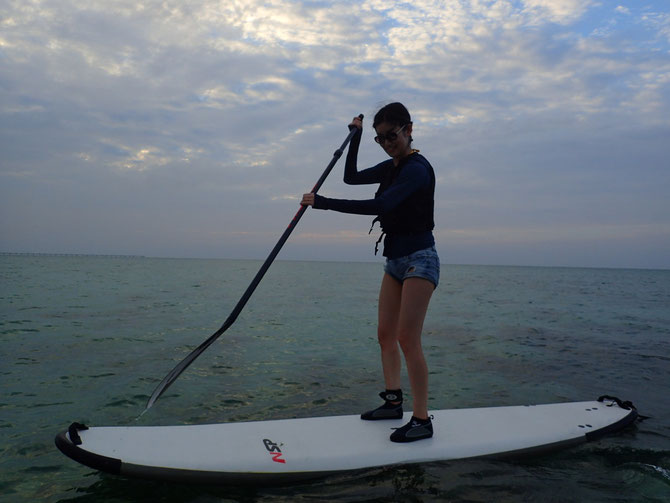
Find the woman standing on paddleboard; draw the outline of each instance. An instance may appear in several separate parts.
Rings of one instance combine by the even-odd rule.
[[[383,254],[386,260],[379,298],[378,315],[378,337],[386,390],[380,394],[385,404],[360,416],[365,420],[399,419],[403,417],[401,382],[401,349],[405,358],[413,399],[413,416],[410,422],[393,433],[390,438],[395,442],[409,442],[433,436],[433,429],[427,406],[428,390],[428,371],[421,344],[421,332],[432,292],[438,286],[440,265],[433,234],[434,223],[433,219],[435,176],[430,163],[416,150],[412,148],[412,121],[409,113],[402,103],[391,103],[380,109],[374,117],[375,140],[391,158],[365,170],[358,171],[357,158],[362,132],[362,119],[355,117],[350,125],[358,129],[350,144],[345,167],[344,182],[348,184],[380,184],[373,200],[350,200],[326,198],[314,193],[303,194],[302,204],[321,209],[357,214],[376,215],[385,236]]]

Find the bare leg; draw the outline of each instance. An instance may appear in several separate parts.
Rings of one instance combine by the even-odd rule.
[[[428,371],[421,343],[421,333],[429,302],[435,287],[432,282],[421,278],[407,278],[402,285],[400,308],[398,313],[396,331],[398,341],[405,357],[413,398],[413,416],[422,419],[428,419]]]
[[[397,327],[400,311],[403,285],[386,273],[383,278],[379,296],[378,315],[378,339],[380,346],[384,379],[386,388],[392,390],[401,388],[401,358],[397,335]]]

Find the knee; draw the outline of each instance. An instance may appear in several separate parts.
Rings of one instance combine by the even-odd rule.
[[[401,334],[398,338],[398,342],[402,351],[406,358],[410,358],[415,355],[422,353],[422,350],[420,340],[418,337],[413,337],[405,334]]]
[[[379,327],[377,334],[378,338],[378,342],[382,350],[388,350],[397,348],[397,339],[393,330],[384,329],[383,327]]]

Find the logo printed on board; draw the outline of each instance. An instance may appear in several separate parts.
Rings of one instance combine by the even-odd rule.
[[[263,439],[263,443],[265,447],[272,457],[272,462],[282,463],[286,463],[286,460],[282,456],[282,452],[278,444],[268,439]]]

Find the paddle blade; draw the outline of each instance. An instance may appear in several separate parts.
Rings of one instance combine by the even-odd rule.
[[[172,384],[190,364],[204,352],[221,334],[225,330],[223,326],[222,328],[211,336],[199,346],[190,353],[169,372],[154,390],[146,405],[143,415]]]

